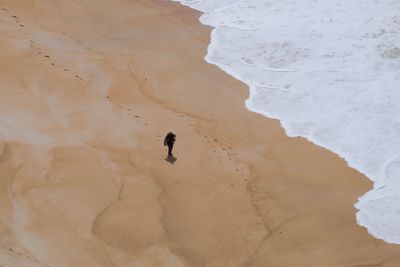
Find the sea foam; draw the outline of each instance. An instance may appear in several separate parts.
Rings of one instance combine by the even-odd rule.
[[[251,94],[245,105],[250,110],[279,120],[289,136],[301,136],[340,155],[353,167],[368,176],[374,183],[374,188],[359,199],[355,207],[359,210],[356,216],[359,224],[366,227],[372,235],[391,243],[400,243],[400,36],[400,6],[397,1],[389,0],[295,0],[174,0],[204,12],[199,21],[214,28],[206,60],[249,85]]]

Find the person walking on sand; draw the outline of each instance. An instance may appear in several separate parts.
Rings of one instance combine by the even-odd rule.
[[[164,146],[168,146],[168,157],[172,156],[172,152],[174,144],[176,139],[176,135],[174,133],[170,132],[168,132],[164,140]]]

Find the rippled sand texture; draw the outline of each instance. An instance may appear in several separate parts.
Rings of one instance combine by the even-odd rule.
[[[208,43],[209,30],[197,22],[198,14],[186,8],[163,1],[90,0],[52,1],[5,0],[0,3],[0,102],[0,265],[5,267],[18,266],[86,267],[95,266],[164,266],[169,267],[196,266],[399,266],[400,249],[375,240],[356,224],[352,204],[369,186],[367,179],[349,168],[333,154],[299,139],[287,139],[276,122],[246,111],[242,101],[248,96],[246,87],[202,60]],[[166,152],[162,146],[164,134],[171,129],[177,134],[175,162],[165,161]]]

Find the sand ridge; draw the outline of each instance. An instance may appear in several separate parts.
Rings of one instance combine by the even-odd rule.
[[[202,60],[208,44],[209,29],[196,22],[198,14],[189,9],[168,1],[56,1],[49,2],[29,1],[5,1],[1,3],[1,29],[0,76],[2,100],[0,107],[1,154],[0,159],[0,266],[274,266],[395,266],[399,259],[399,249],[375,240],[355,223],[353,204],[357,196],[368,189],[368,180],[349,168],[336,156],[301,139],[287,139],[277,122],[246,111],[243,102],[248,95],[245,86]],[[177,135],[174,164],[165,160],[166,152],[162,145],[163,135],[172,129]]]

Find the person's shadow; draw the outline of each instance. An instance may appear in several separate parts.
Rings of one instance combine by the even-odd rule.
[[[168,155],[167,159],[166,157],[165,160],[171,164],[173,164],[177,161],[177,157],[176,159],[173,155]]]

